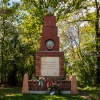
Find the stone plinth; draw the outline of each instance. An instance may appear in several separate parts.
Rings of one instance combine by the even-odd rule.
[[[73,74],[71,80],[71,94],[78,94],[77,85],[76,75]]]
[[[29,89],[28,80],[28,76],[29,75],[25,74],[23,80],[22,93],[24,94],[25,93],[29,93]]]
[[[64,77],[64,53],[62,52],[57,52],[51,51],[53,52],[40,52],[36,53],[36,76],[39,76],[48,77],[46,76],[51,77],[59,77],[60,79]]]

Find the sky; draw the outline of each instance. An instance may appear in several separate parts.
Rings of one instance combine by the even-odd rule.
[[[12,2],[20,2],[20,0],[10,0],[10,3],[12,6]]]
[[[20,0],[10,0],[11,4],[13,2],[20,2]]]

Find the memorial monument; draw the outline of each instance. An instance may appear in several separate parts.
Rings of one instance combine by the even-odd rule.
[[[33,93],[42,94],[47,93],[47,83],[51,81],[58,85],[60,87],[62,94],[68,94],[72,93],[73,94],[77,93],[77,85],[76,78],[74,78],[72,76],[73,81],[69,79],[69,77],[67,74],[65,80],[64,78],[64,52],[60,52],[59,49],[60,41],[58,35],[58,27],[56,25],[56,15],[55,17],[52,13],[51,14],[52,10],[49,6],[48,13],[44,18],[44,24],[42,30],[42,36],[40,40],[40,51],[36,53],[36,76],[35,74],[36,78],[34,80],[32,77],[32,80],[28,80],[28,77],[25,73],[23,80],[22,94],[23,93]],[[40,77],[44,78],[44,79],[43,83],[42,80],[40,83],[39,79]],[[73,76],[75,77],[75,75]]]
[[[56,77],[63,78],[64,76],[64,53],[59,51],[59,47],[60,43],[59,42],[58,31],[58,27],[56,25],[56,16],[53,16],[53,14],[51,14],[50,10],[50,6],[49,8],[49,12],[44,18],[44,23],[42,31],[42,35],[40,45],[40,52],[37,52],[36,55],[36,76],[52,77]]]

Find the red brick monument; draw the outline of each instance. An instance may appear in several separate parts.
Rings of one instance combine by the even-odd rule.
[[[47,83],[50,81],[54,82],[55,84],[59,85],[62,94],[71,94],[69,93],[76,94],[77,92],[77,85],[76,78],[75,74],[72,78],[74,80],[70,80],[69,76],[67,75],[66,74],[66,79],[63,80],[64,76],[64,53],[59,51],[59,42],[58,31],[58,27],[56,25],[56,18],[55,16],[51,14],[47,14],[44,18],[44,25],[42,31],[42,35],[40,43],[40,52],[37,52],[36,55],[36,78],[31,80],[28,80],[28,75],[25,74],[23,80],[22,94],[23,93],[35,93],[40,94],[47,93]],[[39,78],[41,77],[44,78],[44,82],[43,82],[40,84]]]
[[[36,76],[51,77],[63,78],[64,76],[64,53],[59,51],[59,42],[58,31],[58,27],[56,25],[56,17],[50,14],[49,16],[49,14],[45,16],[44,19],[44,25],[43,27],[41,40],[40,47],[40,52],[36,53]]]

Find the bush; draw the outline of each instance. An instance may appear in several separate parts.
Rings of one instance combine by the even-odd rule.
[[[100,100],[100,87],[98,88],[97,88],[95,92],[91,93],[89,96],[91,100]]]

